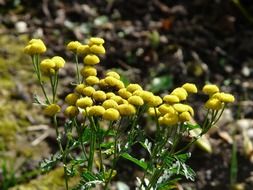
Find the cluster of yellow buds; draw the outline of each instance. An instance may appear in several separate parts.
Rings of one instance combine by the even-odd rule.
[[[225,104],[234,102],[235,100],[234,96],[233,95],[228,93],[220,92],[220,90],[216,85],[208,84],[204,86],[202,90],[205,94],[209,95],[209,98],[205,104],[205,107],[208,109],[215,110],[219,110],[223,108]]]
[[[63,68],[65,64],[65,60],[61,57],[59,56],[55,56],[50,59],[49,58],[45,59],[42,62],[41,60],[40,67],[42,72],[47,75],[53,74],[61,68]]]
[[[41,54],[45,52],[46,51],[46,47],[44,43],[41,39],[33,39],[29,41],[28,45],[24,48],[24,52],[30,55],[39,54]]]

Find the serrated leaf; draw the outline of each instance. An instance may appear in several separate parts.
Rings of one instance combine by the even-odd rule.
[[[147,163],[145,161],[139,160],[133,157],[127,153],[123,153],[122,155],[121,153],[121,157],[122,157],[134,163],[139,166],[145,170],[147,169]]]

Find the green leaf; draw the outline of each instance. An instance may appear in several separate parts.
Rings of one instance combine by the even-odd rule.
[[[153,78],[149,87],[149,90],[153,92],[153,93],[157,93],[164,90],[168,89],[172,87],[172,76],[170,75],[164,75],[162,76]]]
[[[133,157],[127,153],[123,153],[122,155],[121,153],[121,157],[122,157],[134,163],[139,166],[145,170],[147,169],[147,163],[141,160],[139,160]]]
[[[201,128],[201,126],[197,124],[193,124],[187,123],[183,125],[183,127],[188,129],[189,130],[198,129],[196,128]]]

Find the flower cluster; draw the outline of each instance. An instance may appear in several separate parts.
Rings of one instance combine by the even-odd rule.
[[[41,39],[33,39],[29,41],[28,45],[24,48],[24,52],[31,55],[37,54],[41,54],[45,52],[46,51],[46,47],[44,43]]]

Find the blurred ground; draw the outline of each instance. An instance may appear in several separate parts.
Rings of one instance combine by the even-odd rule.
[[[50,121],[40,115],[41,111],[32,104],[32,97],[34,92],[38,93],[29,60],[22,52],[22,48],[31,37],[41,37],[47,45],[49,50],[47,56],[58,54],[64,57],[71,62],[71,55],[65,52],[65,45],[72,40],[78,40],[84,42],[89,36],[100,36],[105,39],[107,52],[98,71],[110,68],[117,68],[125,80],[141,83],[149,89],[153,89],[157,93],[163,93],[186,82],[195,82],[199,87],[208,81],[221,86],[223,90],[234,93],[238,101],[225,112],[224,116],[216,129],[210,132],[209,138],[214,153],[209,154],[196,147],[191,148],[193,157],[190,162],[198,175],[194,183],[185,182],[181,184],[184,189],[229,189],[231,152],[234,137],[237,143],[238,169],[238,181],[244,189],[253,189],[253,150],[252,146],[253,134],[253,51],[253,2],[249,0],[205,0],[180,1],[158,0],[99,0],[75,1],[43,0],[39,1],[11,0],[0,0],[0,94],[1,98],[0,103],[0,157],[3,163],[7,163],[9,169],[21,176],[25,175],[18,183],[26,182],[37,175],[36,169],[40,160],[54,151],[55,144],[53,132],[50,131]],[[62,83],[64,87],[60,93],[63,98],[68,88],[67,83],[74,74],[71,63],[67,70],[62,73]],[[128,172],[133,172],[122,167],[122,177],[126,183],[133,183],[134,178],[128,178]],[[197,122],[203,119],[203,113],[200,109],[196,117]],[[201,102],[201,98],[192,105],[198,109]],[[0,183],[3,178],[3,166],[0,175]]]

